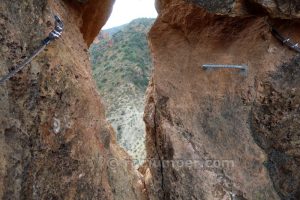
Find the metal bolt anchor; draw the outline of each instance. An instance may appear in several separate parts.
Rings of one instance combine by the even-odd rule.
[[[211,69],[236,69],[240,70],[240,73],[245,76],[247,76],[248,68],[248,66],[244,64],[245,65],[231,65],[215,64],[206,64],[202,65],[202,66],[204,70]]]

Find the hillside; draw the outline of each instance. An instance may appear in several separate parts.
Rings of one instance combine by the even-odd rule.
[[[131,23],[114,28],[102,31],[101,32],[95,42],[91,45],[90,52],[94,77],[96,81],[102,97],[106,106],[108,120],[111,122],[117,133],[117,140],[133,157],[136,163],[145,157],[144,136],[145,132],[144,123],[142,119],[144,106],[144,95],[148,84],[151,68],[151,62],[147,39],[147,34],[155,19],[140,18],[132,21]]]

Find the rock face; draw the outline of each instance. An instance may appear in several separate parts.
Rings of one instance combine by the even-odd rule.
[[[12,1],[2,0],[0,6],[0,49],[1,75],[7,73],[10,67],[20,62],[26,56],[30,55],[53,26],[53,14],[57,12],[64,20],[66,28],[62,39],[52,44],[24,70],[0,88],[0,199],[185,199],[300,199],[299,172],[300,84],[299,55],[281,44],[272,36],[263,16],[268,15],[278,18],[269,20],[272,25],[285,35],[299,42],[299,1],[217,1],[157,0],[156,4],[160,14],[150,33],[150,44],[155,68],[147,94],[148,98],[144,116],[147,132],[147,156],[149,160],[141,169],[145,176],[145,190],[142,178],[135,170],[127,154],[116,144],[114,132],[105,119],[105,114],[93,81],[87,53],[88,46],[96,35],[110,12],[112,1],[80,0],[57,1],[35,0]],[[249,68],[247,74],[232,70],[205,70],[200,66],[207,63],[226,64],[246,64]],[[98,9],[104,12],[94,13]],[[282,20],[288,18],[296,20]]]
[[[146,143],[148,163],[143,167],[146,185],[150,199],[300,199],[299,168],[300,139],[299,135],[300,115],[299,58],[296,53],[284,46],[273,37],[265,20],[267,15],[279,18],[269,20],[272,25],[295,41],[300,41],[298,21],[282,20],[286,18],[299,18],[299,1],[209,1],[157,0],[156,5],[159,12],[159,17],[150,32],[149,37],[154,66],[152,80],[147,93],[148,98],[144,116],[147,132],[147,139]],[[202,64],[246,64],[248,68],[247,75],[231,69],[203,70]]]
[[[35,0],[14,1],[4,0],[0,2],[0,48],[1,76],[8,72],[9,68],[18,63],[33,52],[53,27],[53,14],[59,14],[65,23],[65,30],[61,39],[53,43],[26,68],[14,78],[0,86],[0,199],[144,199],[142,189],[143,185],[138,174],[134,169],[128,155],[116,144],[115,135],[110,125],[106,122],[104,110],[91,75],[91,70],[87,53],[88,45],[96,35],[108,16],[113,1],[87,1],[80,3],[76,1],[57,1]],[[96,9],[101,10],[97,14],[93,14]]]
[[[107,20],[112,10],[113,2],[114,4],[115,0],[100,0],[102,1],[96,0],[65,0],[66,3],[77,12],[77,16],[78,15],[80,20],[79,23],[80,30],[87,45],[90,46],[90,45],[98,34],[100,29],[103,27]]]
[[[300,2],[296,0],[236,0],[214,0],[210,1],[202,0],[183,0],[187,3],[192,3],[206,9],[206,11],[216,14],[235,16],[248,15],[267,15],[278,18],[284,18],[288,19],[295,18],[295,19],[300,17]],[[174,3],[174,1],[170,0],[156,0],[156,7],[160,10]]]

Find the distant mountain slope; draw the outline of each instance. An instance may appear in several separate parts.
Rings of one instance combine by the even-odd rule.
[[[137,19],[126,25],[119,27],[107,30],[101,32],[90,49],[91,59],[93,66],[93,74],[101,94],[104,99],[105,104],[107,108],[107,116],[110,121],[117,132],[117,141],[132,155],[134,159],[140,160],[145,157],[144,142],[144,123],[142,119],[144,107],[144,96],[146,88],[148,84],[152,64],[151,62],[147,39],[147,34],[155,19],[140,18],[142,19]]]
[[[125,28],[128,24],[123,24],[125,25],[122,25],[108,29],[101,31],[107,33],[111,36],[115,34],[117,32]]]

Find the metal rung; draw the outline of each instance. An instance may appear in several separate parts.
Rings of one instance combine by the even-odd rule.
[[[201,66],[204,67],[202,68],[206,70],[209,69],[218,69],[222,68],[229,69],[239,69],[241,72],[241,74],[246,76],[247,75],[248,67],[247,65],[230,65],[214,64],[205,64]]]

